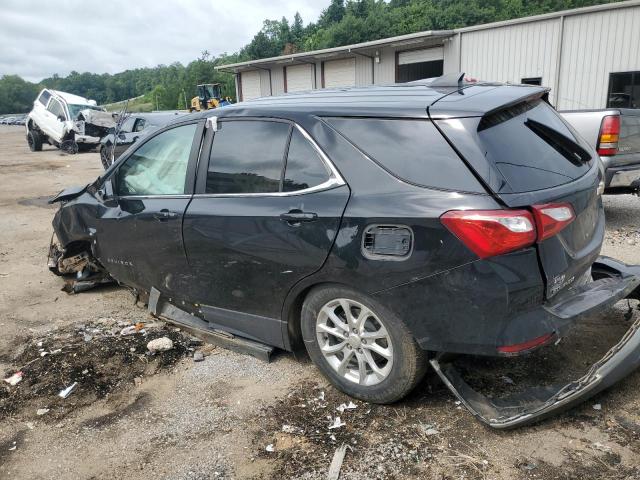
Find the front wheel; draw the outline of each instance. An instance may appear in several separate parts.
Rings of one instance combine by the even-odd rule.
[[[427,364],[425,352],[419,348],[406,326],[399,318],[372,298],[346,287],[329,286],[317,288],[311,291],[303,303],[301,325],[306,348],[311,358],[326,377],[338,388],[354,398],[376,403],[391,403],[406,396],[424,376]]]
[[[34,152],[42,150],[42,138],[38,131],[34,130],[29,130],[27,136],[27,140],[30,151]]]

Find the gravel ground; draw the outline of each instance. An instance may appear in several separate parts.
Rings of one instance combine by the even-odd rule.
[[[640,478],[640,372],[579,407],[538,425],[507,432],[493,431],[476,422],[435,377],[429,375],[409,398],[393,406],[376,406],[354,401],[355,408],[340,409],[352,400],[326,384],[312,365],[280,352],[271,364],[217,348],[200,363],[192,362],[190,349],[173,361],[143,369],[121,349],[109,360],[97,355],[93,360],[96,370],[109,374],[115,387],[90,401],[82,384],[65,400],[52,399],[50,393],[24,401],[0,416],[0,479],[205,479],[228,478],[325,478],[334,451],[343,443],[348,445],[341,478],[442,478],[501,479]],[[45,199],[68,185],[88,183],[102,171],[97,153],[67,156],[50,147],[39,153],[28,152],[22,128],[0,126],[0,278],[0,371],[11,374],[40,337],[58,338],[108,318],[117,325],[153,321],[125,289],[107,287],[72,296],[62,292],[63,280],[48,273],[45,262],[54,210]],[[640,198],[626,195],[604,198],[608,223],[603,254],[640,264]],[[626,327],[622,308],[587,326],[588,334],[563,353],[577,365]],[[501,382],[505,372],[519,383],[538,376],[534,366],[515,363],[493,379]],[[19,389],[48,380],[45,373],[37,374],[46,378],[26,378],[16,388],[3,384],[1,389]],[[67,354],[71,363],[92,357],[86,348]],[[37,409],[55,404],[66,408],[37,416]],[[556,355],[552,351],[538,359],[541,365]],[[330,430],[338,415],[346,425]],[[147,357],[136,354],[137,362]]]

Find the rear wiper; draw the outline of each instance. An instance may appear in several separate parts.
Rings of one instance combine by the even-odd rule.
[[[589,152],[573,140],[547,125],[531,119],[526,119],[525,125],[572,163],[578,166],[591,160],[591,156]]]

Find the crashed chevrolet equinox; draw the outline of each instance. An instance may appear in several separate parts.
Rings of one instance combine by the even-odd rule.
[[[517,356],[558,341],[586,316],[602,314],[622,298],[640,298],[640,269],[599,255],[604,236],[603,183],[596,152],[550,107],[544,87],[465,82],[460,75],[416,83],[321,91],[265,98],[180,118],[133,145],[93,184],[63,191],[51,201],[62,202],[53,222],[55,237],[48,265],[57,274],[73,274],[78,290],[108,280],[128,286],[145,299],[152,313],[192,327],[212,331],[249,343],[292,351],[303,345],[318,368],[335,386],[352,396],[370,402],[391,403],[409,394],[430,366],[479,419],[499,429],[525,424],[577,403],[612,384],[637,367],[640,338],[636,324],[585,376],[552,392],[536,393],[517,405],[501,405],[471,389],[448,361],[455,354]]]

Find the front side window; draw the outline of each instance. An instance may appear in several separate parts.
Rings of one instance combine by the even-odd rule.
[[[288,192],[297,191],[317,186],[327,181],[330,177],[330,173],[318,153],[304,136],[296,129],[294,129],[292,135],[288,151],[283,186],[283,191]]]
[[[248,120],[246,121],[227,121],[219,123],[219,129],[215,134],[209,162],[206,184],[206,194],[270,193],[280,191],[280,187],[285,151],[289,138],[291,127],[288,123],[269,121]]]
[[[65,117],[64,112],[64,111],[61,105],[57,100],[53,99],[52,99],[49,104],[47,108],[48,111],[58,118],[61,117]]]
[[[154,137],[139,147],[126,161],[119,169],[116,178],[116,191],[120,196],[135,195],[169,195],[184,194],[187,168],[191,149],[197,125],[189,124],[170,129]]]

